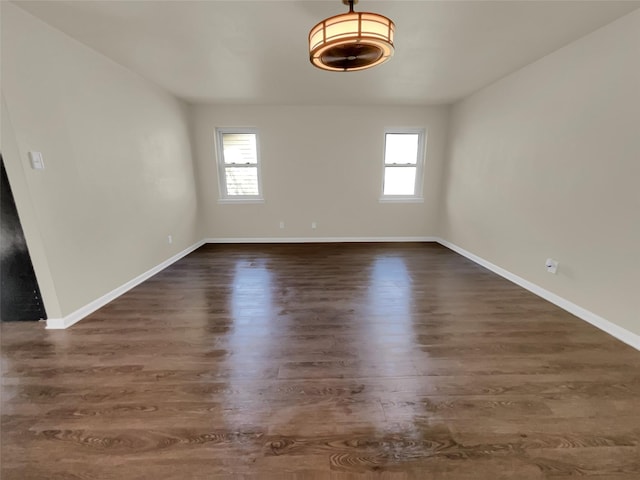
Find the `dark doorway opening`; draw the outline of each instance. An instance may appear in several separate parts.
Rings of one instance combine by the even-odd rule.
[[[5,321],[29,321],[46,319],[46,313],[20,221],[2,156],[0,154],[1,174],[0,195],[1,199],[0,224],[0,281],[1,285],[0,300],[0,320]]]

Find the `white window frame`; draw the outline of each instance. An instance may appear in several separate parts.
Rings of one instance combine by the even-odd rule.
[[[215,129],[215,138],[217,162],[218,178],[220,197],[218,203],[264,203],[263,191],[261,177],[262,165],[260,151],[260,141],[258,129],[253,127],[219,127]],[[231,167],[242,167],[245,165],[229,164],[225,164],[224,160],[223,137],[224,134],[254,134],[256,137],[256,160],[258,191],[258,195],[229,195],[227,188],[226,168]]]
[[[426,129],[422,127],[397,127],[384,129],[384,137],[382,159],[382,170],[381,193],[379,201],[383,203],[387,202],[410,203],[420,203],[424,201],[423,196],[423,176],[426,153]],[[386,144],[387,134],[418,134],[418,149],[417,153],[416,164],[385,164]],[[384,188],[385,176],[387,166],[397,166],[416,167],[416,172],[414,190],[414,195],[384,195]]]

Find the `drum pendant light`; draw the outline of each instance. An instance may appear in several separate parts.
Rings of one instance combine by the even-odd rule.
[[[394,51],[393,41],[395,28],[393,21],[382,15],[366,12],[355,12],[353,6],[359,0],[342,0],[344,4],[349,6],[349,12],[331,17],[324,20],[312,28],[309,34],[309,54],[311,63],[318,68],[331,71],[355,71],[367,69],[385,62],[393,55]]]

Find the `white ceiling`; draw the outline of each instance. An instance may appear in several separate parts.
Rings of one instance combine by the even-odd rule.
[[[457,100],[639,7],[639,1],[387,1],[361,0],[355,11],[374,11],[390,17],[396,24],[396,54],[388,63],[367,71],[347,73],[325,72],[312,67],[308,60],[307,37],[310,28],[324,18],[347,11],[340,0],[304,1],[213,1],[14,1],[28,12],[154,82],[182,99],[193,102],[256,104],[440,104]]]

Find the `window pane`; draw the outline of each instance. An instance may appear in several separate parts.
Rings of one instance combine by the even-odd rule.
[[[415,187],[416,167],[385,167],[384,190],[383,195],[414,195],[415,191]]]
[[[246,195],[257,196],[259,195],[258,184],[258,171],[257,167],[225,167],[226,176],[227,194],[230,196]]]
[[[385,140],[385,164],[417,164],[419,138],[419,134],[393,134],[387,133]]]
[[[224,159],[224,164],[257,164],[256,134],[250,134],[224,133],[222,136]]]

